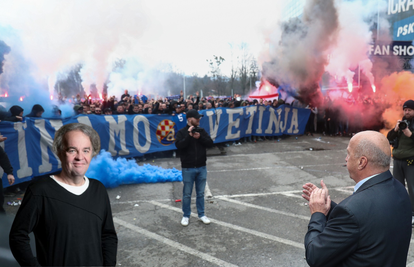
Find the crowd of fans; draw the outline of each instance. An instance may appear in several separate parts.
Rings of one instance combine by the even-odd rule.
[[[210,109],[220,107],[226,107],[231,108],[250,105],[256,105],[260,104],[278,106],[284,101],[267,101],[262,99],[250,101],[246,100],[241,100],[240,97],[234,98],[229,97],[224,99],[220,98],[200,97],[197,92],[195,96],[191,95],[184,99],[182,92],[176,99],[165,98],[156,100],[154,99],[149,99],[145,96],[130,96],[127,89],[124,93],[119,100],[114,96],[110,97],[106,97],[102,100],[94,100],[86,96],[82,100],[78,94],[73,100],[75,104],[74,108],[75,114],[94,114],[99,115],[124,114],[128,114],[132,115],[137,114],[163,114],[174,115],[186,112],[191,109],[202,110]]]
[[[59,95],[59,104],[72,103],[74,115],[81,114],[92,115],[133,114],[167,114],[171,115],[184,114],[190,109],[205,110],[221,107],[226,108],[234,108],[253,105],[271,106],[277,108],[282,105],[289,105],[300,108],[307,108],[311,110],[310,116],[306,128],[306,135],[317,133],[330,136],[351,136],[358,132],[365,130],[379,130],[384,128],[383,113],[390,105],[384,97],[378,95],[374,98],[357,96],[339,97],[332,99],[327,95],[324,100],[323,105],[315,106],[310,103],[306,104],[296,100],[288,104],[282,99],[268,100],[264,99],[244,100],[239,95],[224,98],[200,97],[198,93],[191,95],[184,99],[183,93],[174,98],[150,99],[144,96],[131,96],[126,89],[119,100],[114,96],[94,100],[90,97],[85,95],[83,99],[78,95],[69,100]],[[227,153],[223,148],[232,145],[238,146],[245,142],[253,142],[271,140],[279,140],[285,136],[251,136],[235,141],[222,143],[216,145],[223,155]],[[8,111],[0,106],[0,121],[8,121],[17,122],[23,120],[23,108],[15,104]],[[170,157],[176,155],[175,151],[157,152],[136,158],[137,161],[160,157]],[[41,105],[35,104],[27,117],[41,117],[45,111]],[[57,105],[54,110],[56,117],[62,116]],[[10,190],[14,189],[13,185]]]
[[[379,130],[385,127],[381,115],[388,106],[385,99],[380,96],[374,98],[350,95],[345,98],[338,97],[333,100],[328,96],[325,97],[323,105],[318,107],[309,103],[305,103],[295,100],[291,103],[286,103],[281,99],[268,100],[264,99],[243,100],[238,94],[233,97],[222,98],[206,97],[200,97],[198,92],[185,98],[182,92],[174,98],[170,98],[148,99],[146,96],[130,95],[126,89],[124,93],[119,99],[114,96],[106,96],[102,99],[94,99],[85,95],[83,99],[79,94],[73,97],[69,100],[59,95],[58,102],[62,104],[69,102],[73,104],[74,115],[83,114],[89,115],[136,114],[166,114],[171,115],[184,114],[189,110],[193,109],[200,110],[206,110],[220,107],[227,108],[234,108],[253,105],[261,105],[270,106],[276,108],[282,105],[291,105],[295,107],[306,108],[312,109],[306,128],[306,134],[311,135],[315,133],[320,133],[325,135],[336,136],[351,135],[363,130]],[[0,109],[0,120],[17,122],[23,120],[23,110],[20,106],[14,105],[8,111]],[[274,138],[272,137],[254,136],[231,143],[235,145],[239,145],[243,142],[254,141],[261,141]],[[42,105],[34,105],[31,112],[25,117],[41,117],[44,111]],[[54,109],[55,116],[61,116],[61,112],[57,106]]]

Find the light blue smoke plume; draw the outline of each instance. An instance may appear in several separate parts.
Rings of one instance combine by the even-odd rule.
[[[108,188],[113,188],[120,185],[129,184],[149,183],[168,182],[173,182],[182,181],[182,172],[174,168],[170,169],[166,169],[148,164],[144,164],[144,166],[139,166],[135,160],[128,160],[124,158],[118,158],[114,160],[109,152],[101,150],[100,154],[93,159],[86,174],[87,177],[98,179],[100,181]]]

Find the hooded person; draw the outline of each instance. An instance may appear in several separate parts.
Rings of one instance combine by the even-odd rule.
[[[9,115],[6,109],[1,105],[0,106],[0,121],[3,120],[9,116]]]
[[[35,104],[32,109],[31,112],[27,115],[25,116],[28,117],[42,117],[42,113],[43,114],[45,110],[44,109],[41,105],[37,104]]]
[[[134,105],[129,105],[128,109],[127,114],[132,115],[136,114],[134,111]]]
[[[4,118],[4,121],[8,121],[15,122],[22,121],[23,113],[24,109],[19,106],[15,105],[11,107],[8,112],[8,117]]]
[[[83,106],[79,105],[75,105],[73,109],[74,109],[75,115],[83,114]]]

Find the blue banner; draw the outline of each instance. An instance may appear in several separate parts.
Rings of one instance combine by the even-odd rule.
[[[28,181],[35,177],[57,172],[61,169],[61,163],[52,150],[52,145],[55,132],[63,125],[70,123],[82,123],[92,126],[99,134],[101,141],[101,149],[109,152],[114,157],[120,157],[129,158],[142,156],[149,153],[176,149],[174,142],[176,132],[186,125],[185,114],[173,115],[80,115],[64,119],[25,118],[23,122],[0,122],[0,133],[8,139],[0,144],[6,151],[14,170],[15,184]],[[258,136],[300,135],[304,133],[310,113],[310,109],[302,109],[284,105],[276,109],[269,106],[250,106],[231,109],[227,108],[220,108],[200,111],[204,116],[199,123],[208,132],[215,143],[230,141],[253,135]],[[6,179],[2,179],[4,188],[9,186]],[[0,176],[6,178],[6,174],[0,169]]]
[[[393,40],[396,41],[412,41],[414,38],[414,16],[412,16],[399,21],[398,21],[393,24]]]

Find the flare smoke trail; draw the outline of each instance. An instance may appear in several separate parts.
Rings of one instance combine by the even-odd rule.
[[[113,159],[110,153],[103,150],[101,150],[100,154],[95,157],[91,162],[86,176],[100,180],[107,188],[112,188],[120,185],[127,184],[149,183],[168,182],[177,182],[182,181],[182,172],[174,168],[172,169],[164,169],[160,167],[147,164],[143,166],[138,165],[135,160],[129,160],[122,158]]]
[[[6,45],[3,41],[0,40],[0,74],[4,73],[3,72],[3,65],[4,63],[3,64],[5,54],[8,54],[10,51],[10,47]]]
[[[307,102],[312,98],[320,104],[322,97],[317,85],[321,78],[325,67],[328,63],[328,50],[332,44],[336,43],[338,31],[338,15],[334,0],[311,0],[306,3],[302,18],[294,18],[282,25],[282,32],[280,38],[277,43],[271,43],[269,46],[275,48],[269,52],[269,57],[263,65],[263,74],[267,80],[288,84],[298,89],[298,94]]]
[[[340,82],[343,78],[348,82],[352,82],[355,73],[351,70],[360,66],[362,71],[373,86],[375,82],[372,72],[372,64],[368,56],[369,45],[372,40],[372,33],[370,28],[374,22],[378,22],[377,11],[382,12],[387,7],[385,2],[371,1],[357,1],[311,0],[306,3],[302,18],[295,18],[283,24],[279,28],[269,40],[269,51],[260,55],[263,68],[263,74],[266,79],[282,84],[288,84],[297,89],[296,94],[306,103],[312,102],[316,104],[321,104],[321,94],[318,85],[324,73],[327,72],[337,79],[333,83]],[[381,39],[385,42],[390,42],[388,35],[388,22],[381,15],[379,18]],[[332,84],[333,88],[337,84]]]

